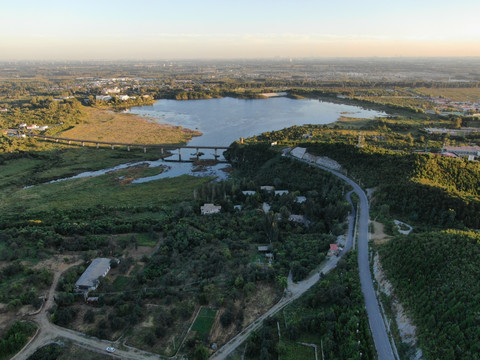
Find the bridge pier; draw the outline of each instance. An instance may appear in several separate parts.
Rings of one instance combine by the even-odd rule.
[[[130,146],[127,146],[127,151],[130,151]]]
[[[178,156],[180,162],[181,160],[181,148],[178,148]]]
[[[82,141],[82,147],[86,146],[85,145],[84,141],[83,143]]]
[[[56,139],[57,144],[58,143],[58,139]]]
[[[217,150],[219,149],[215,148],[214,151],[214,153],[215,161],[219,155],[217,154]]]
[[[69,146],[71,143],[70,139],[68,142]]]
[[[164,148],[161,148],[161,153],[163,156],[164,152]]]
[[[96,149],[98,149],[99,148],[99,144],[97,142],[96,144]]]
[[[111,148],[113,151],[114,149],[114,145],[112,143]]]
[[[143,148],[144,152],[145,154],[147,150],[146,151],[146,147]]]
[[[200,149],[196,148],[196,159],[199,160],[199,150]]]

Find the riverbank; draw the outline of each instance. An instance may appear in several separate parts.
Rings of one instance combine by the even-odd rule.
[[[184,144],[190,140],[195,136],[200,136],[201,132],[192,130],[178,126],[155,122],[144,117],[129,113],[121,113],[108,110],[85,107],[81,110],[84,112],[83,122],[57,135],[70,138],[100,141],[147,144],[171,143],[178,144]]]

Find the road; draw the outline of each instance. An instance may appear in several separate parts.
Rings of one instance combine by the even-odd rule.
[[[36,335],[28,345],[13,357],[11,360],[22,360],[26,359],[34,353],[37,349],[50,343],[58,341],[61,338],[70,340],[78,345],[97,352],[106,353],[106,347],[111,346],[116,346],[112,342],[98,339],[81,333],[54,325],[49,320],[49,314],[47,310],[54,304],[54,295],[60,275],[69,268],[55,272],[53,281],[49,291],[48,298],[41,309],[38,313],[28,318],[38,324],[39,329]],[[129,348],[126,350],[116,350],[112,357],[120,359],[143,360],[159,359],[159,355],[133,348]],[[69,267],[80,264],[79,262],[69,265]]]
[[[368,257],[368,236],[369,210],[368,199],[366,195],[359,185],[349,178],[337,171],[324,167],[320,165],[296,158],[292,157],[291,158],[322,169],[329,172],[347,182],[352,188],[359,198],[358,235],[358,263],[361,286],[364,297],[370,328],[379,360],[394,360],[395,358],[387,333],[375,293],[371,276]],[[227,343],[210,357],[211,360],[223,360],[241,344],[247,339],[251,332],[261,327],[263,320],[273,315],[298,298],[319,280],[319,274],[317,273],[311,277],[301,282],[295,284],[289,279],[288,291],[290,292],[291,296],[285,296],[267,312],[260,317]],[[347,241],[342,256],[352,248],[355,217],[355,210],[353,208],[349,222],[349,227]],[[328,260],[322,267],[320,271],[325,274],[335,267],[339,259],[335,257]],[[351,203],[352,191],[347,194],[347,200]]]
[[[316,272],[306,279],[300,282],[294,283],[290,274],[288,278],[288,285],[285,294],[278,303],[271,308],[219,349],[210,357],[210,360],[221,360],[225,359],[239,346],[246,341],[252,332],[258,329],[262,326],[264,320],[274,315],[292,302],[297,299],[319,281],[320,277],[320,273],[326,274],[330,271],[335,268],[340,258],[352,248],[354,228],[355,216],[355,210],[352,204],[352,211],[349,218],[349,227],[345,247],[340,257],[333,256],[324,261]],[[351,192],[347,194],[347,199],[351,204]]]
[[[359,204],[360,210],[358,220],[358,263],[361,286],[364,297],[370,328],[379,360],[395,359],[393,351],[379,307],[375,293],[369,265],[368,238],[369,210],[368,198],[363,190],[354,181],[337,171],[326,168],[317,164],[311,164],[329,172],[342,179],[350,185],[359,198]]]

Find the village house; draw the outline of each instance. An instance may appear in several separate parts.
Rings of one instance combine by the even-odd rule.
[[[253,195],[257,194],[256,193],[256,191],[246,190],[241,192],[243,193],[243,194],[248,196]]]
[[[80,277],[75,284],[75,291],[80,292],[88,292],[94,290],[98,287],[100,277],[105,277],[110,270],[110,264],[111,260],[107,258],[95,258],[83,273]]]
[[[303,203],[308,199],[304,196],[297,196],[295,200],[296,203]]]
[[[221,206],[214,206],[216,205],[209,203],[207,203],[200,207],[201,213],[203,215],[207,215],[219,213],[221,210]]]
[[[288,220],[293,222],[303,224],[308,226],[309,224],[309,222],[307,218],[303,215],[297,215],[293,214],[289,216]]]
[[[112,99],[112,96],[104,95],[97,95],[96,98],[97,101],[108,101]]]
[[[275,190],[274,194],[277,195],[281,196],[284,195],[288,194],[290,192],[287,190]]]
[[[338,256],[340,251],[338,245],[336,244],[330,244],[330,248],[327,255],[330,256]]]
[[[469,161],[470,160],[475,160],[475,159],[480,157],[480,147],[478,146],[462,146],[458,147],[452,146],[445,146],[441,149],[443,153],[452,153],[458,156],[463,157],[467,157]]]

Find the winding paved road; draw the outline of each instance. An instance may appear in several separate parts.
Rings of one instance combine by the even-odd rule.
[[[354,189],[345,196],[351,204],[351,192],[355,192],[359,198],[359,205],[360,211],[358,219],[358,263],[361,286],[364,297],[370,328],[379,360],[395,360],[395,358],[375,294],[369,266],[368,253],[368,236],[369,210],[368,199],[366,195],[359,185],[349,178],[339,172],[314,163],[313,163],[290,156],[293,159],[298,160],[310,165],[315,166],[331,173],[348,183]],[[210,357],[210,360],[223,360],[241,344],[247,339],[251,332],[261,327],[264,319],[273,315],[298,298],[318,281],[320,277],[318,272],[312,276],[301,282],[294,284],[289,277],[288,291],[289,295],[284,297],[268,311],[260,317],[227,343]],[[348,235],[346,244],[342,256],[352,248],[355,217],[355,210],[352,205],[353,210],[350,216]],[[332,257],[323,265],[320,271],[325,274],[334,268],[340,258]]]
[[[307,161],[299,160],[329,172],[342,179],[350,185],[359,198],[360,213],[358,220],[358,261],[361,286],[365,301],[370,327],[379,359],[384,360],[395,359],[375,294],[369,266],[368,253],[368,231],[369,215],[368,200],[366,195],[358,184],[341,173]],[[96,339],[77,332],[56,326],[49,321],[47,310],[53,303],[55,289],[61,273],[57,271],[47,301],[39,313],[31,317],[39,326],[39,330],[34,339],[12,359],[26,359],[40,347],[55,341],[59,337],[69,339],[78,344],[94,351],[104,352],[106,347],[111,345],[111,342]],[[321,278],[318,272],[301,282],[293,283],[289,277],[287,294],[269,310],[213,354],[210,359],[216,360],[226,359],[228,355],[247,339],[251,332],[261,327],[264,319],[273,315],[298,298]],[[117,350],[114,356],[123,359],[141,360],[158,359],[159,355],[132,348],[124,350]],[[355,208],[350,216],[347,240],[342,256],[352,248],[355,214]],[[323,263],[319,271],[325,274],[335,268],[340,258],[332,257]],[[347,199],[351,202],[351,192],[347,194]]]
[[[360,209],[358,221],[358,263],[361,286],[366,306],[370,327],[379,360],[385,360],[395,359],[394,355],[380,310],[374,289],[369,265],[368,252],[368,238],[369,208],[368,199],[365,193],[357,183],[337,171],[326,168],[317,164],[306,162],[327,171],[342,179],[350,185],[359,198],[359,205]]]

